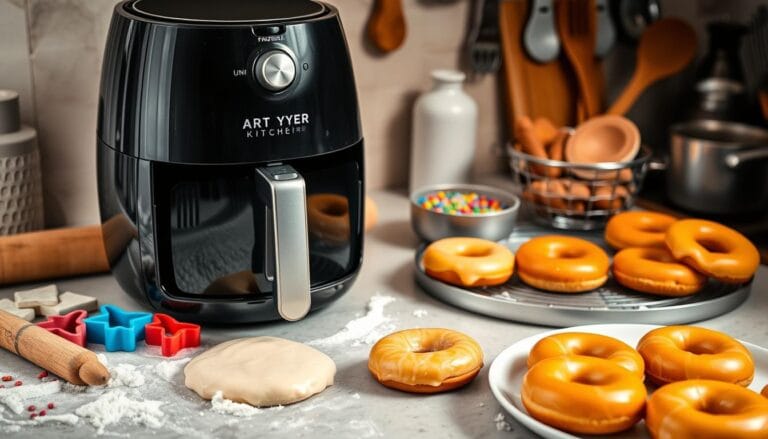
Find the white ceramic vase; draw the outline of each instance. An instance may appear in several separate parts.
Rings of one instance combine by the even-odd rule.
[[[465,183],[470,181],[475,152],[477,125],[477,104],[461,87],[466,76],[461,72],[449,70],[436,70],[432,72],[433,88],[419,97],[414,105],[411,150],[410,181],[409,188],[411,193],[419,188],[427,185],[451,183]]]

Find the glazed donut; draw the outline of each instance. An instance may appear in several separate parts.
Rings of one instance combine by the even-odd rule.
[[[642,381],[644,377],[644,361],[635,349],[621,341],[611,337],[599,334],[575,332],[566,332],[548,336],[538,341],[530,351],[527,361],[528,369],[544,359],[568,355],[576,355],[600,358],[610,361],[622,367],[639,376]]]
[[[749,385],[753,379],[755,368],[750,353],[741,343],[724,333],[699,327],[687,326],[668,326],[655,329],[644,335],[639,342],[637,349],[645,361],[646,373],[650,380],[657,384],[661,384],[692,379],[708,379],[732,383],[744,386]]]
[[[760,263],[760,258],[758,250],[748,239],[738,232],[721,224],[706,220],[686,219],[677,222],[668,228],[665,238],[666,243],[674,257],[689,265],[706,275],[727,283],[742,283],[748,281],[755,273]]]
[[[586,240],[567,236],[549,235],[531,239],[519,247],[516,257],[520,279],[527,284],[543,290],[561,292],[579,292],[588,291],[599,287],[605,283],[610,262],[608,256],[600,247]]]
[[[513,254],[506,246],[487,240],[476,238],[455,237],[442,239],[431,243],[425,250],[422,259],[426,274],[434,278],[450,284],[469,287],[496,285],[502,284],[510,278],[513,272],[515,258]]]
[[[626,248],[618,252],[613,258],[613,275],[617,282],[626,287],[637,291],[666,296],[683,296],[693,294],[699,291],[707,281],[706,277],[684,264],[677,262],[667,249],[650,248]]]
[[[373,347],[369,356],[368,368],[375,379],[385,386],[403,391],[415,393],[435,393],[448,391],[466,385],[478,374],[483,365],[483,352],[478,343],[469,336],[453,330],[433,328],[421,328],[400,331],[390,334],[378,341]]]
[[[348,199],[341,195],[328,193],[312,194],[307,197],[307,218],[309,231],[320,239],[336,245],[343,245],[349,241],[350,231],[350,225]],[[366,196],[365,230],[369,230],[376,222],[378,213],[375,203],[370,198]]]
[[[660,388],[652,394],[647,404],[646,426],[652,437],[656,439],[666,438],[683,439],[724,438],[756,439],[768,437],[768,400],[752,391],[730,383],[708,380],[688,380],[670,384]]]
[[[762,390],[760,394],[767,398],[768,398],[768,385],[765,385]]]
[[[665,234],[668,228],[677,220],[673,217],[664,214],[646,211],[630,211],[617,214],[610,219],[606,226],[604,238],[608,245],[617,250],[630,247],[647,247],[666,248],[665,239]]]
[[[521,392],[522,401],[525,408],[532,417],[546,424],[565,431],[581,434],[608,434],[626,430],[639,421],[643,414],[647,392],[642,380],[635,374],[611,361],[598,358],[572,355],[548,358],[535,364],[524,376]]]

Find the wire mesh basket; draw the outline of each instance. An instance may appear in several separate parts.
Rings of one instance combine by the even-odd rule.
[[[508,149],[512,174],[518,191],[526,207],[538,221],[559,229],[578,230],[591,230],[604,227],[610,217],[633,206],[635,198],[641,189],[652,153],[648,147],[642,146],[636,158],[631,161],[611,163],[580,164],[540,158],[529,155],[510,146]]]

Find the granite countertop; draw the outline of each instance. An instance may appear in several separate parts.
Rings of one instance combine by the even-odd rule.
[[[352,290],[331,306],[295,323],[280,322],[247,326],[203,328],[203,348],[237,337],[265,335],[283,337],[302,342],[320,339],[339,333],[349,321],[365,316],[382,323],[367,337],[348,338],[341,343],[322,343],[315,345],[335,360],[338,369],[334,386],[304,402],[276,409],[264,409],[246,419],[213,412],[211,405],[183,386],[183,374],[161,377],[156,367],[163,359],[155,348],[142,347],[136,353],[106,353],[109,365],[129,364],[144,377],[141,381],[119,387],[81,392],[68,388],[64,392],[46,397],[59,405],[51,414],[73,413],[76,408],[106,392],[122,392],[130,398],[162,401],[163,423],[155,428],[123,422],[105,426],[103,433],[111,436],[198,437],[229,437],[269,435],[275,437],[450,437],[534,437],[532,433],[506,415],[506,424],[495,421],[503,411],[490,392],[488,384],[488,366],[502,350],[520,339],[545,331],[549,328],[513,323],[471,313],[443,303],[426,294],[414,281],[413,257],[418,241],[410,229],[407,197],[395,192],[374,192],[373,196],[380,209],[379,223],[367,236],[363,268]],[[486,356],[486,366],[469,386],[455,392],[428,396],[407,394],[383,387],[371,378],[366,366],[371,341],[393,330],[413,327],[447,327],[470,334],[482,345]],[[734,311],[699,324],[759,345],[768,345],[768,294],[768,268],[762,266],[757,274],[750,298]],[[0,434],[39,439],[49,437],[79,437],[95,435],[98,431],[83,417],[74,425],[47,423],[39,425],[21,425],[18,420],[28,419],[26,413],[16,416],[7,409],[0,413]],[[61,291],[74,291],[97,296],[101,302],[137,310],[147,308],[123,293],[111,275],[103,275],[57,281]],[[40,369],[4,351],[0,351],[0,374],[12,374],[34,383]],[[382,308],[367,309],[374,295],[395,298]],[[12,288],[0,289],[0,298],[12,298]],[[181,359],[196,354],[187,349],[180,354]],[[104,352],[96,345],[94,351]]]

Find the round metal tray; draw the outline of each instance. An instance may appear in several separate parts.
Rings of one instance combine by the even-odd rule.
[[[545,326],[563,327],[599,323],[639,323],[663,325],[682,324],[711,318],[728,312],[740,305],[749,295],[752,282],[741,285],[730,285],[710,280],[700,292],[691,296],[675,298],[650,295],[633,291],[618,284],[612,277],[600,288],[589,292],[572,294],[554,293],[536,289],[521,282],[516,275],[503,285],[491,287],[464,288],[447,284],[430,277],[425,273],[421,260],[426,245],[422,245],[416,253],[416,279],[418,284],[434,297],[461,308],[481,314],[508,320]],[[522,243],[542,232],[514,233],[504,243],[514,252]],[[601,240],[580,235],[606,248],[605,243]]]

